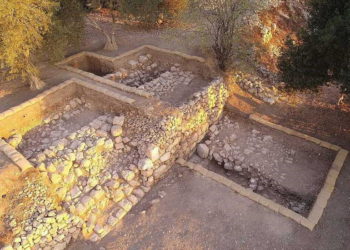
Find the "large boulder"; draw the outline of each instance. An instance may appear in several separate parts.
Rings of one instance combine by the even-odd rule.
[[[197,149],[197,153],[200,157],[204,159],[207,158],[208,158],[209,154],[209,149],[207,145],[205,144],[198,144]]]

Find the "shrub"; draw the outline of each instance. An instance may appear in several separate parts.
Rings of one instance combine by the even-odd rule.
[[[125,15],[134,17],[137,20],[145,24],[152,25],[156,23],[163,12],[163,0],[120,0],[119,7],[120,12]]]
[[[201,6],[203,14],[207,19],[206,26],[212,41],[212,48],[216,56],[219,68],[224,71],[228,69],[231,66],[233,58],[236,54],[237,50],[236,46],[241,43],[244,37],[245,27],[243,20],[252,10],[257,9],[257,5],[249,0],[204,0]]]
[[[178,16],[182,12],[188,7],[189,1],[187,0],[165,0],[164,2],[164,6],[167,13],[168,14],[172,17]]]
[[[338,83],[344,93],[350,93],[350,49],[349,45],[350,37],[350,2],[347,0],[327,1],[323,0],[312,0],[310,4],[311,10],[311,16],[308,23],[308,27],[300,32],[299,37],[300,41],[298,43],[288,40],[286,44],[286,47],[280,57],[278,66],[281,72],[281,79],[286,82],[288,87],[296,89],[315,89],[319,86],[332,82]]]

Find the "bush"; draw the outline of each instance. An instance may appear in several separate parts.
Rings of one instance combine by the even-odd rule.
[[[311,16],[309,20],[307,29],[301,31],[299,35],[300,40],[298,43],[288,40],[286,46],[279,60],[279,68],[281,72],[281,79],[286,82],[288,87],[296,89],[315,89],[319,86],[332,82],[338,83],[344,93],[350,93],[350,49],[349,45],[350,37],[350,2],[347,0],[327,1],[323,0],[311,0]]]
[[[163,0],[120,0],[119,7],[120,12],[125,15],[134,17],[136,20],[141,22],[145,24],[151,25],[156,24],[161,14],[163,14]]]
[[[164,2],[164,6],[167,13],[168,14],[172,17],[178,16],[182,12],[186,9],[189,3],[189,1],[187,0],[165,0]]]
[[[220,1],[214,0],[204,0],[200,6],[204,15],[207,19],[206,26],[212,41],[212,48],[216,56],[219,68],[225,72],[231,66],[234,56],[237,55],[237,45],[243,43],[244,34],[246,31],[244,22],[242,20],[253,10],[255,10],[259,6],[249,0],[224,0]]]
[[[84,11],[83,6],[80,0],[59,0],[59,5],[57,9],[52,18],[52,25],[49,32],[44,36],[44,46],[41,50],[46,54],[43,56],[47,57],[47,51],[51,51],[48,57],[51,61],[56,61],[60,60],[64,57],[67,52],[67,49],[78,46],[79,45],[83,35],[84,25],[84,19],[85,15]]]

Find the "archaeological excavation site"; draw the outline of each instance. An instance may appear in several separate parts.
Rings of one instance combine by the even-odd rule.
[[[267,121],[256,113],[244,118],[226,108],[228,90],[223,78],[201,58],[151,46],[143,46],[116,57],[109,57],[89,52],[82,52],[72,56],[57,64],[60,69],[74,73],[76,77],[58,84],[33,98],[0,114],[0,216],[0,239],[3,249],[65,249],[72,241],[80,239],[97,242],[109,233],[168,172],[174,166],[189,168],[197,173],[220,183],[235,192],[313,231],[321,217],[334,188],[335,183],[347,155],[347,151],[335,145]]]

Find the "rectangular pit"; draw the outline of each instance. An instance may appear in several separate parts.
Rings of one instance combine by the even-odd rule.
[[[82,75],[126,91],[148,97],[152,95],[165,102],[178,106],[187,101],[190,96],[196,92],[209,85],[214,79],[215,74],[211,68],[205,64],[205,60],[200,58],[151,46],[143,46],[139,48],[114,58],[111,58],[88,52],[84,52],[71,57],[58,64],[59,66]]]
[[[301,138],[286,134],[282,132],[253,121],[237,117],[232,118],[232,114],[226,113],[223,119],[216,125],[211,127],[209,133],[202,143],[208,146],[202,146],[209,149],[209,158],[205,159],[201,158],[197,155],[192,156],[191,161],[199,164],[210,170],[225,176],[244,187],[305,217],[308,217],[323,187],[337,153],[332,150],[320,146]],[[201,151],[206,153],[206,149]]]

